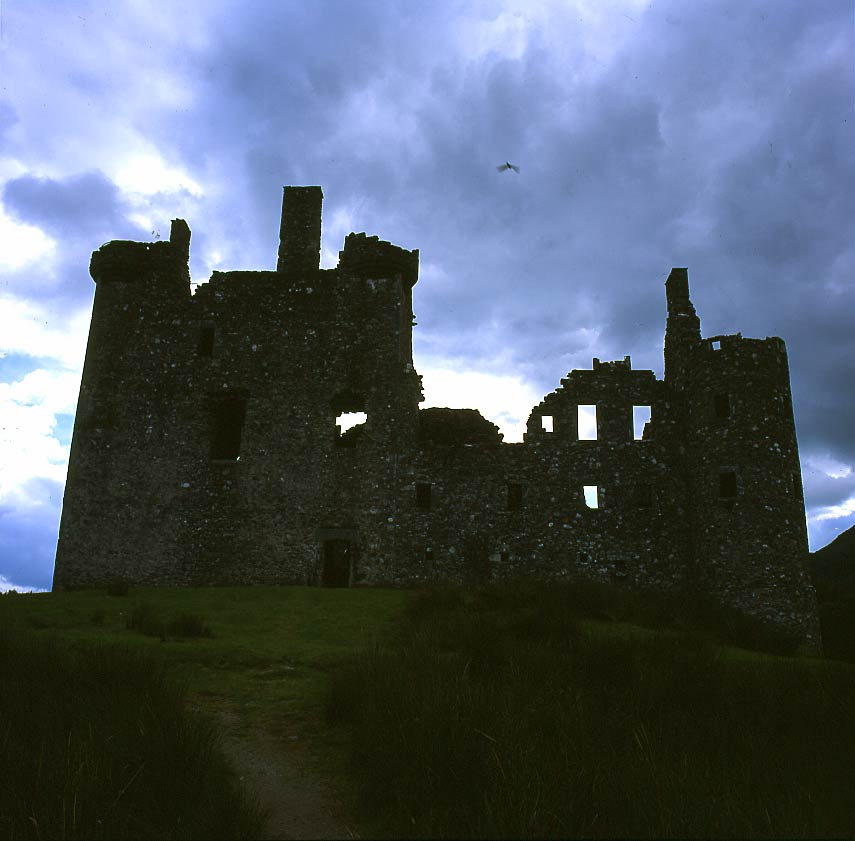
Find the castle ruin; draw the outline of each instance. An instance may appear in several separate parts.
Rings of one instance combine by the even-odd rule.
[[[665,379],[648,370],[633,370],[629,358],[572,371],[530,414],[523,443],[503,443],[498,428],[472,409],[419,409],[423,390],[412,360],[413,288],[418,276],[418,254],[362,234],[347,235],[336,269],[319,269],[322,193],[320,187],[285,187],[277,270],[218,272],[192,294],[188,267],[190,231],[184,220],[173,220],[169,242],[110,241],[93,253],[90,270],[97,286],[71,449],[53,587],[93,587],[119,577],[142,586],[241,585],[406,586],[433,579],[476,581],[504,577],[589,578],[650,587],[699,591],[795,631],[810,647],[819,647],[819,625],[809,572],[805,513],[785,346],[781,338],[747,339],[739,334],[702,338],[684,267],[672,269],[666,283]],[[595,406],[596,438],[580,441],[579,415]],[[337,417],[364,412],[364,422],[343,432]],[[633,417],[646,411],[650,421],[634,431]]]

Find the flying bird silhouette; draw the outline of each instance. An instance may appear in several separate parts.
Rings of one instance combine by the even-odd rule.
[[[520,171],[520,167],[509,162],[505,162],[504,164],[497,166],[497,170],[501,172],[503,171],[512,170],[517,173],[521,172]]]

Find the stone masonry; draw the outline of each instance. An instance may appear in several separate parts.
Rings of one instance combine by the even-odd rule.
[[[630,357],[571,372],[531,413],[523,443],[504,444],[496,427],[472,409],[418,409],[424,395],[412,360],[412,290],[418,276],[418,254],[362,234],[348,234],[336,269],[319,269],[322,193],[319,187],[285,187],[277,270],[217,272],[192,295],[188,268],[190,231],[184,220],[173,220],[169,242],[112,241],[93,253],[90,270],[97,287],[72,444],[53,587],[93,587],[118,578],[142,585],[245,585],[406,586],[434,579],[476,581],[506,577],[586,578],[673,590],[700,591],[796,631],[811,648],[820,646],[815,596],[809,575],[806,525],[785,344],[780,338],[747,339],[738,334],[702,339],[684,268],[673,268],[666,283],[665,379],[631,367]],[[579,411],[596,412],[596,439],[580,440]],[[338,419],[345,413],[364,413],[364,421],[342,433]],[[635,416],[650,416],[643,429],[633,427]]]

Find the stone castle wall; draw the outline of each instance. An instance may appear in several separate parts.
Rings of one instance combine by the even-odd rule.
[[[91,272],[97,286],[64,502],[54,586],[96,586],[117,577],[152,585],[270,584],[407,585],[433,579],[472,581],[503,577],[591,578],[664,588],[697,588],[798,631],[810,645],[820,645],[814,597],[807,571],[807,539],[786,354],[781,339],[702,338],[684,269],[673,269],[667,284],[666,379],[632,369],[630,358],[573,371],[531,412],[523,444],[504,444],[496,428],[473,410],[419,409],[423,391],[412,361],[412,289],[418,274],[418,254],[362,234],[348,235],[336,269],[319,269],[321,189],[285,188],[277,271],[216,273],[191,296],[188,268],[190,230],[176,219],[169,243],[110,242],[93,254]],[[579,440],[578,406],[597,406],[597,440]],[[363,412],[365,422],[342,434],[335,421],[342,412]],[[650,407],[643,435],[633,435],[633,407]],[[597,508],[585,500],[584,487],[596,488]]]

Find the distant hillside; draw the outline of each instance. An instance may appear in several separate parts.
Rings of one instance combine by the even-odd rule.
[[[814,582],[822,599],[836,600],[842,591],[850,592],[855,589],[855,526],[853,526],[825,547],[811,554],[811,563]]]
[[[855,525],[838,536],[832,543],[811,555],[812,574],[817,593],[824,652],[829,657],[855,662]]]

